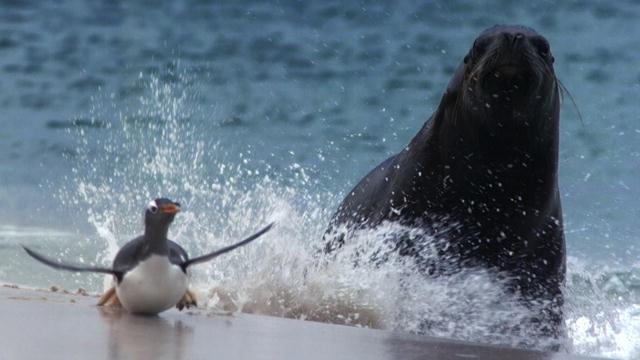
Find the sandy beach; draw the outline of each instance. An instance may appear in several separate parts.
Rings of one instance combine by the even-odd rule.
[[[61,291],[30,290],[6,285],[0,288],[0,309],[3,325],[0,331],[0,359],[212,359],[484,359],[587,359],[582,357],[503,348],[392,332],[244,314],[211,314],[204,310],[180,312],[172,310],[155,317],[134,316],[120,310],[96,307],[96,297],[82,292],[73,294]]]

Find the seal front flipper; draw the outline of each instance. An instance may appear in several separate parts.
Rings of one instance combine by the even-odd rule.
[[[251,242],[255,240],[267,232],[273,227],[274,223],[271,223],[256,233],[245,239],[235,244],[228,246],[205,255],[193,258],[185,261],[180,264],[180,265],[184,271],[191,265],[208,261],[214,259],[214,258],[231,251],[239,247],[246,245]]]
[[[84,266],[72,264],[65,263],[56,261],[38,253],[23,245],[22,244],[23,249],[33,258],[44,264],[53,268],[63,270],[77,272],[92,272],[108,274],[115,276],[119,280],[122,278],[123,274],[122,272],[107,268],[101,267]]]

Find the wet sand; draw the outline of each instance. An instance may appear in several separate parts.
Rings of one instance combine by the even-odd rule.
[[[587,359],[563,354],[551,354],[481,345],[400,333],[245,314],[210,314],[203,310],[181,312],[171,310],[157,317],[147,317],[131,315],[122,310],[96,307],[97,298],[93,296],[46,291],[29,290],[3,286],[0,289],[0,360],[53,358],[58,359],[278,359],[459,359]]]

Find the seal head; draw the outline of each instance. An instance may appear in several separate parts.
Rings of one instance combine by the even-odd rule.
[[[523,147],[540,140],[549,139],[548,132],[558,114],[559,102],[559,89],[553,66],[554,60],[548,41],[534,30],[523,26],[495,26],[482,32],[475,41],[447,88],[442,104],[449,109],[451,117],[464,123],[465,128],[462,134],[469,140],[483,138],[497,138],[511,145]]]

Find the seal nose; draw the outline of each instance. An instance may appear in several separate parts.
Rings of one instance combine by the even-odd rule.
[[[525,39],[525,35],[524,34],[519,32],[515,33],[513,33],[505,32],[504,34],[503,32],[505,44],[509,45],[513,48],[517,48],[523,45]]]
[[[513,39],[514,46],[515,45],[521,44],[524,40],[525,36],[521,33],[516,33]]]

